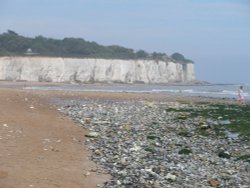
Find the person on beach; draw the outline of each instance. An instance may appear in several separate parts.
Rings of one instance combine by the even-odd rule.
[[[243,90],[243,86],[241,85],[238,91],[238,99],[239,103],[244,104],[245,104],[245,99]]]

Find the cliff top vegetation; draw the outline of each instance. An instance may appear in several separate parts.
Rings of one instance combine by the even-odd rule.
[[[0,56],[22,56],[31,55],[35,56],[37,55],[41,56],[58,57],[65,57],[88,58],[93,58],[116,59],[144,59],[153,60],[170,61],[174,61],[184,63],[194,63],[190,60],[186,59],[183,55],[179,53],[175,53],[170,56],[164,53],[152,52],[154,53],[149,53],[143,50],[136,51],[132,49],[116,45],[112,45],[108,46],[101,45],[95,42],[90,42],[85,40],[81,38],[65,38],[61,40],[57,39],[47,38],[42,36],[38,36],[34,38],[25,37],[20,35],[13,31],[9,30],[7,32],[0,34]]]

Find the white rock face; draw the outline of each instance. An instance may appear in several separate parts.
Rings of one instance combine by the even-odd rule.
[[[16,80],[35,81],[58,82],[86,82],[84,83],[92,82],[109,82],[132,83],[159,83],[182,82],[187,82],[195,79],[194,70],[194,64],[191,63],[185,64],[170,62],[147,60],[124,60],[90,59],[64,58],[39,57],[0,57],[0,80]]]

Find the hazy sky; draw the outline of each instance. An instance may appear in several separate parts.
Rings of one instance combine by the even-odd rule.
[[[89,41],[95,41],[100,44],[108,45],[115,44],[135,49],[141,49],[151,52],[164,52],[169,55],[175,52],[179,52],[195,62],[196,76],[198,80],[204,80],[212,82],[231,82],[250,83],[250,0],[0,0],[0,33],[6,32],[8,29],[13,30],[19,34],[30,37],[41,35],[54,38],[75,37],[79,37]]]

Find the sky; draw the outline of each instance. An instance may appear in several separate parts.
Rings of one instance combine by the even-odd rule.
[[[74,37],[83,38],[88,41],[94,41],[103,45],[118,45],[137,50],[141,49],[150,52],[163,52],[169,55],[178,52],[182,54],[187,58],[193,60],[195,64],[196,79],[216,83],[250,83],[250,0],[0,0],[0,33],[12,30],[21,35],[29,37],[41,36],[59,39],[66,37]]]

